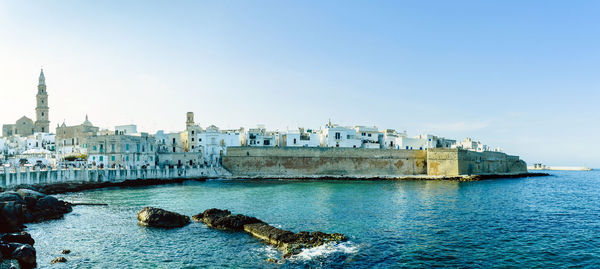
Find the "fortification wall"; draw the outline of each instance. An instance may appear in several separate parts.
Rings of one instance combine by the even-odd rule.
[[[491,175],[527,173],[526,163],[517,156],[513,156],[498,152],[478,152],[455,149],[429,149],[427,155],[427,171],[429,175],[442,175],[446,176],[469,175]]]
[[[223,159],[223,167],[230,171],[234,176],[284,176],[288,177],[299,176],[388,176],[415,175],[426,175],[426,152],[422,150],[363,149],[347,148],[321,148],[277,147],[273,148],[251,147],[230,147]]]

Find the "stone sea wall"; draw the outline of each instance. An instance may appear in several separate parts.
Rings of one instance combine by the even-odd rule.
[[[427,154],[427,169],[428,175],[443,175],[447,176],[464,175],[491,175],[512,174],[527,173],[526,163],[517,156],[513,156],[500,152],[478,152],[454,149],[430,149]]]
[[[381,177],[424,176],[438,176],[451,177],[467,175],[487,175],[518,174],[527,173],[526,164],[518,157],[499,152],[477,152],[455,149],[404,150],[384,149],[326,148],[317,148],[277,147],[273,148],[253,147],[230,147],[223,159],[223,166],[235,176],[240,177],[297,177],[301,178],[312,177],[338,177],[342,176],[362,178],[367,177],[377,178]]]
[[[227,176],[227,172],[218,167],[206,167],[194,166],[190,167],[186,166],[173,168],[156,166],[156,167],[145,169],[141,168],[131,169],[109,168],[98,169],[96,168],[91,169],[85,168],[78,169],[71,167],[67,169],[44,169],[28,167],[14,168],[5,167],[0,170],[0,188],[9,188],[24,185],[43,185],[74,182],[94,183],[103,182],[120,182],[128,180],[145,179],[158,179],[165,180],[185,178],[207,178]]]
[[[266,148],[258,147],[230,147],[223,159],[223,167],[236,176],[357,176],[421,175],[426,173],[426,152],[422,150],[357,149],[353,148],[329,148],[287,147]]]

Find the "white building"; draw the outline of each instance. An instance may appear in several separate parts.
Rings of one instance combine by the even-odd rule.
[[[211,125],[197,135],[198,146],[202,148],[206,164],[211,165],[220,164],[222,156],[226,153],[227,147],[237,146],[241,146],[241,138],[243,135],[243,128],[236,130],[220,130],[217,126]]]
[[[304,128],[299,128],[296,130],[289,130],[281,135],[281,146],[288,147],[319,147],[321,143],[320,134],[310,129],[305,130]]]
[[[274,147],[277,146],[278,134],[277,132],[267,132],[264,125],[258,125],[257,128],[250,128],[245,136],[245,145],[250,146]]]
[[[357,138],[356,130],[352,128],[335,125],[329,122],[322,131],[321,136],[321,147],[332,147],[355,148],[360,148],[362,144],[361,139]]]
[[[377,149],[381,148],[380,142],[379,135],[380,134],[376,126],[371,127],[363,126],[355,126],[356,133],[358,137],[361,141],[361,148],[368,148]]]
[[[137,134],[137,126],[134,124],[127,124],[129,125],[125,125],[115,126],[115,131],[119,132],[117,133],[119,134],[126,135],[130,135]]]
[[[407,137],[406,131],[405,130],[402,134],[393,129],[387,129],[380,133],[379,138],[379,142],[381,146],[382,149],[397,149],[401,148],[397,145],[398,141],[398,138],[403,137]]]
[[[481,152],[490,150],[487,145],[482,144],[480,141],[474,141],[473,139],[469,138],[465,138],[464,140],[457,144],[456,145],[457,148],[468,150]]]

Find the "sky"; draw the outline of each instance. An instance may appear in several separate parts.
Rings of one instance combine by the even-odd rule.
[[[253,127],[264,123],[268,129],[284,131],[298,126],[317,129],[329,121],[347,126],[363,125],[407,131],[409,135],[428,133],[460,140],[469,137],[520,157],[529,163],[540,162],[550,165],[583,165],[600,169],[599,121],[600,69],[600,1],[210,1],[19,1],[0,1],[0,123],[12,123],[24,115],[33,119],[40,66],[44,68],[49,99],[51,128],[64,121],[68,125],[80,124],[87,114],[94,125],[106,128],[132,123],[138,125],[138,130],[153,133],[158,130],[179,131],[185,128],[186,111],[195,112],[196,123],[204,127],[213,124],[221,128]]]

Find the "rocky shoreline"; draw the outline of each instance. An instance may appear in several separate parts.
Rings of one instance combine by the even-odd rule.
[[[211,228],[234,231],[244,231],[257,238],[282,250],[284,254],[283,257],[286,258],[299,253],[304,249],[320,246],[329,243],[347,241],[348,239],[345,235],[338,233],[334,233],[330,234],[317,231],[313,232],[308,232],[304,231],[296,233],[274,227],[256,218],[238,214],[233,215],[229,210],[223,210],[214,208],[206,210],[202,213],[192,216],[192,220],[204,223]]]
[[[11,268],[18,266],[21,268],[32,268],[36,267],[36,252],[33,246],[35,242],[29,234],[23,231],[26,228],[25,223],[32,223],[61,218],[63,215],[72,211],[72,207],[70,203],[56,199],[57,198],[29,189],[19,189],[15,191],[8,191],[0,193],[0,266]]]
[[[313,232],[306,232],[304,231],[296,233],[274,227],[257,218],[239,214],[233,214],[228,210],[224,210],[213,208],[191,217],[194,222],[201,222],[212,228],[231,231],[245,232],[267,243],[275,246],[283,251],[283,259],[299,253],[304,249],[320,246],[329,243],[334,243],[349,240],[345,235],[338,233],[334,233],[330,234],[317,231]],[[167,211],[159,208],[145,207],[136,214],[140,225],[161,228],[173,228],[187,226],[190,222],[190,218],[175,212]]]
[[[128,180],[117,182],[74,182],[46,184],[26,185],[17,186],[9,189],[13,190],[21,188],[26,188],[50,195],[74,192],[113,187],[130,187],[149,186],[173,184],[180,184],[186,181],[190,180],[203,182],[209,179],[240,179],[259,180],[261,179],[270,180],[274,179],[279,180],[354,180],[377,181],[410,180],[441,180],[464,181],[475,181],[491,179],[538,177],[548,176],[551,174],[545,173],[529,173],[506,174],[502,174],[451,176],[436,176],[420,175],[392,176],[378,175],[374,176],[344,175],[316,175],[308,176],[272,175],[250,176],[235,176],[211,177],[164,179],[144,179]]]

